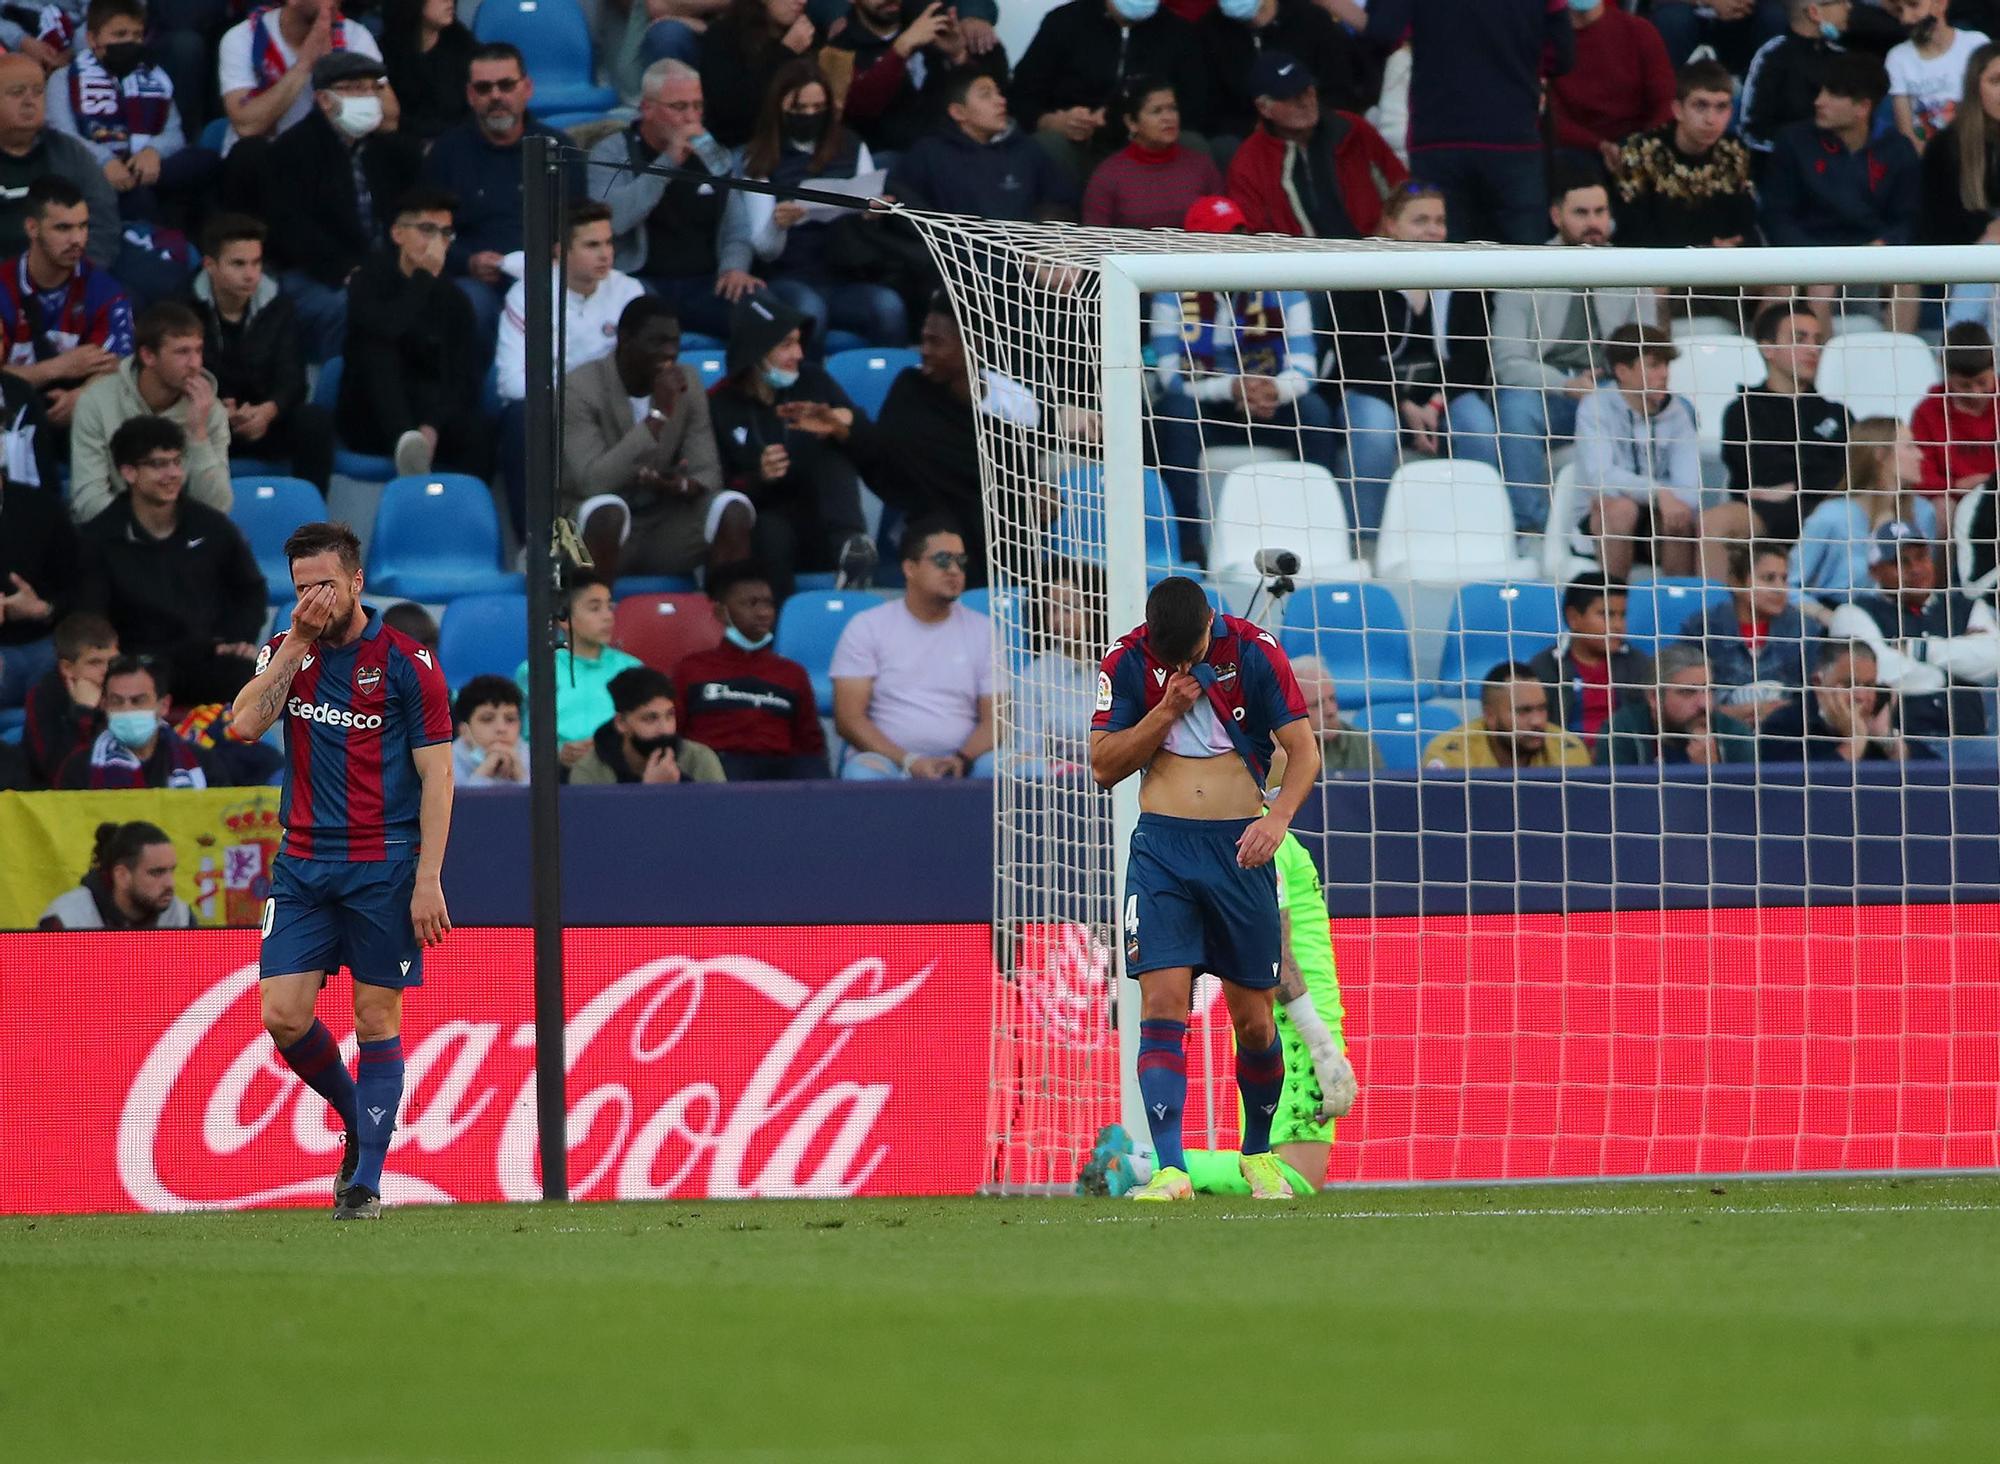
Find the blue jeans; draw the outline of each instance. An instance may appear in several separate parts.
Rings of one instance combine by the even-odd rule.
[[[1542,150],[1514,151],[1429,146],[1411,154],[1412,174],[1439,187],[1446,195],[1451,241],[1458,242],[1473,240],[1515,244],[1543,244],[1555,233],[1548,211],[1546,173]]]
[[[674,59],[695,67],[700,60],[701,38],[694,30],[678,20],[665,19],[652,23],[646,30],[640,49],[641,60],[647,67],[663,59]]]
[[[806,278],[794,275],[769,279],[770,291],[809,318],[813,324],[807,341],[808,354],[822,355],[828,327],[854,332],[876,346],[897,347],[909,344],[907,313],[899,293],[882,285]]]
[[[55,667],[57,660],[52,638],[45,638],[16,645],[0,645],[0,708],[11,708],[23,705],[32,686]]]
[[[867,781],[904,780],[908,775],[881,753],[849,752],[840,770],[842,780]],[[966,776],[975,779],[992,779],[994,772],[994,755],[990,751],[977,758]]]
[[[1357,529],[1372,535],[1381,524],[1390,479],[1401,461],[1401,422],[1395,406],[1385,397],[1349,390],[1342,403],[1347,439],[1350,517]],[[1446,400],[1445,421],[1450,455],[1500,468],[1497,428],[1492,410],[1480,393],[1462,392]]]
[[[293,303],[306,359],[319,364],[343,353],[348,299],[344,290],[328,286],[302,270],[284,270],[277,276],[281,291]]]
[[[1716,50],[1717,57],[1734,75],[1742,76],[1758,48],[1787,29],[1787,8],[1782,0],[1760,0],[1750,17],[1731,22],[1697,16],[1693,0],[1656,0],[1648,17],[1660,34],[1671,63],[1678,69],[1697,46],[1707,44]]]
[[[1573,436],[1579,401],[1562,390],[1500,387],[1496,394],[1502,470],[1518,531],[1539,534],[1548,518],[1552,477],[1550,458],[1551,438]]]
[[[1201,457],[1206,447],[1252,445],[1290,452],[1338,477],[1339,454],[1334,412],[1323,398],[1309,389],[1292,403],[1281,405],[1269,422],[1247,423],[1233,403],[1201,403],[1182,390],[1165,392],[1154,404],[1154,429],[1161,475],[1179,525],[1179,556],[1189,562],[1206,566],[1206,526],[1213,518],[1213,505],[1204,501]]]

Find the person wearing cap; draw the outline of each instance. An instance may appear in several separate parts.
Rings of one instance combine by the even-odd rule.
[[[1178,100],[1171,84],[1158,77],[1141,76],[1128,79],[1115,106],[1131,139],[1124,148],[1103,161],[1092,174],[1084,194],[1082,221],[1091,227],[1178,228],[1197,199],[1222,193],[1221,175],[1208,151],[1182,145]]]
[[[1324,105],[1355,113],[1365,112],[1379,97],[1387,52],[1372,41],[1347,29],[1316,0],[1224,0],[1196,23],[1202,48],[1210,60],[1214,74],[1213,129],[1217,136],[1239,139],[1248,135],[1259,122],[1252,82],[1256,59],[1266,50],[1282,51],[1304,61]]]
[[[1697,572],[1700,493],[1700,456],[1693,410],[1667,389],[1669,365],[1679,354],[1667,332],[1651,325],[1629,324],[1614,331],[1604,352],[1613,377],[1583,401],[1576,415],[1576,483],[1588,497],[1587,530],[1598,541],[1601,568],[1616,580],[1627,578],[1636,557],[1647,557],[1663,575],[1691,575]]]
[[[1125,129],[1115,104],[1122,80],[1139,75],[1158,76],[1173,86],[1186,129],[1205,134],[1210,124],[1210,66],[1193,25],[1161,7],[1160,0],[1071,0],[1048,11],[1016,66],[1010,93],[1019,113],[1074,186],[1080,187],[1096,164],[1125,143]]]
[[[330,53],[314,64],[312,103],[305,117],[270,144],[264,155],[269,179],[283,206],[269,209],[270,253],[281,292],[294,303],[307,360],[322,361],[340,353],[346,330],[347,282],[372,252],[387,245],[393,204],[416,182],[421,157],[417,144],[397,131],[385,131],[387,91],[381,62],[357,49]]]
[[[1339,447],[1331,407],[1314,389],[1315,353],[1311,307],[1302,291],[1160,292],[1151,297],[1151,344],[1156,355],[1154,425],[1161,471],[1178,525],[1178,549],[1183,560],[1205,566],[1210,505],[1204,502],[1200,458],[1209,447],[1249,443],[1295,453],[1335,474]],[[1183,223],[1190,234],[1233,234],[1247,232],[1243,211],[1232,199],[1218,196],[1196,200]]]
[[[1907,520],[1891,520],[1875,529],[1870,554],[1870,575],[1878,592],[1860,595],[1833,611],[1829,635],[1866,644],[1876,653],[1879,683],[1899,693],[1904,732],[1919,737],[1981,735],[1989,730],[1981,687],[1992,687],[2000,676],[2000,622],[1991,603],[1954,589],[1940,589],[1935,547]]]
[[[854,453],[872,451],[873,425],[820,363],[805,357],[811,319],[771,292],[747,296],[736,304],[726,359],[726,378],[710,392],[709,405],[725,486],[749,499],[758,513],[751,544],[780,603],[792,593],[797,571],[840,570],[844,578],[863,583],[873,572],[875,551],[867,536]]]
[[[336,0],[286,0],[256,11],[224,33],[217,52],[217,73],[222,100],[230,125],[223,149],[228,154],[245,138],[273,139],[303,121],[314,109],[314,94],[321,86],[317,65],[331,55],[350,52],[380,61],[379,45],[365,26],[342,17]],[[384,111],[394,118],[393,96],[383,97]]]
[[[1386,193],[1409,180],[1409,171],[1373,126],[1356,114],[1322,107],[1310,68],[1289,53],[1272,49],[1259,53],[1250,78],[1260,123],[1234,154],[1227,173],[1227,193],[1240,204],[1251,232],[1322,238],[1360,238],[1379,233]]]

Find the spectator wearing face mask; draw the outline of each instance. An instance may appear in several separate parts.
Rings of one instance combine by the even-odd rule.
[[[809,677],[804,667],[772,650],[778,607],[768,576],[752,563],[724,567],[710,574],[706,588],[723,628],[723,644],[683,657],[676,670],[681,724],[687,734],[715,751],[730,782],[814,779],[828,776],[826,743]]]
[[[523,695],[519,687],[505,677],[490,674],[475,677],[459,691],[452,711],[458,734],[452,746],[455,780],[459,787],[508,787],[524,785],[530,780],[530,753],[522,732]]]
[[[171,689],[162,663],[150,657],[122,656],[111,662],[105,673],[102,702],[107,726],[91,743],[72,752],[58,772],[53,785],[58,790],[120,790],[146,788],[198,788],[210,786],[209,769],[200,750],[165,723]]]
[[[1317,0],[1223,0],[1197,24],[1201,48],[1214,65],[1214,129],[1219,136],[1244,138],[1260,121],[1251,81],[1257,58],[1268,50],[1283,51],[1304,63],[1323,105],[1336,110],[1362,114],[1375,102],[1380,92],[1382,57],[1377,45],[1345,29]]]

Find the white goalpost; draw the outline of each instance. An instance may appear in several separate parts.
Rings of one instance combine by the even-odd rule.
[[[1682,616],[1731,603],[1731,584],[1640,568],[1630,577],[1631,648],[1695,647],[1707,710],[1685,735],[1663,710],[1668,680],[1606,688],[1621,716],[1651,706],[1657,742],[1701,766],[1648,772],[1584,761],[1470,773],[1430,755],[1435,731],[1482,714],[1493,668],[1572,644],[1561,584],[1635,537],[1640,559],[1698,552],[1705,571],[1786,547],[1763,528],[1777,500],[1731,494],[1727,462],[1744,446],[1716,436],[1740,382],[1765,380],[1752,319],[1812,284],[1841,287],[1813,307],[1833,333],[1846,431],[1884,434],[1936,380],[1938,318],[1952,287],[1989,284],[1997,258],[1984,247],[1678,251],[1364,243],[1084,229],[908,214],[940,265],[969,359],[984,480],[1000,705],[990,1189],[1067,1189],[1102,1125],[1122,1122],[1144,1157],[1148,1139],[1135,1081],[1137,985],[1123,981],[1118,902],[1138,780],[1105,794],[1080,765],[1096,661],[1111,640],[1142,620],[1148,587],[1167,571],[1195,572],[1230,614],[1248,610],[1330,674],[1344,714],[1391,754],[1384,769],[1334,772],[1299,827],[1327,887],[1362,1098],[1335,1141],[1335,1180],[1499,1179],[1719,1172],[1994,1167],[2000,1034],[2000,916],[1991,878],[2000,793],[1992,768],[1991,676],[1972,655],[1938,675],[1904,674],[1910,642],[1858,632],[1843,598],[1800,584],[1799,682],[1724,682],[1730,647]],[[1699,431],[1702,474],[1681,497],[1702,524],[1693,544],[1671,544],[1663,512],[1629,535],[1591,508],[1619,494],[1544,387],[1536,482],[1516,416],[1428,436],[1393,416],[1385,502],[1368,500],[1357,390],[1404,400],[1401,368],[1376,381],[1356,366],[1340,303],[1380,292],[1469,293],[1595,290],[1577,324],[1528,312],[1531,353],[1567,334],[1607,391],[1621,381],[1604,363],[1627,339],[1591,311],[1631,291],[1676,356],[1670,390]],[[1248,311],[1267,292],[1313,306],[1311,392],[1336,406],[1333,427],[1294,408],[1242,440],[1243,411],[1201,409],[1191,430],[1161,394],[1174,339],[1157,302],[1180,296],[1193,323],[1221,297]],[[1835,651],[1880,658],[1865,679],[1891,717],[1879,739],[1855,721],[1853,747],[1901,766],[1827,771],[1778,755],[1827,733]],[[1227,1026],[1208,979],[1191,1023],[1189,1144],[1227,1149],[1237,1134]],[[1977,492],[1894,493],[1891,512],[1924,519],[1943,580],[1961,580]],[[1878,297],[1911,283],[1933,288],[1927,342],[1869,330]],[[1301,553],[1304,561],[1273,597],[1244,547]],[[1930,701],[1952,705],[1942,736],[1903,735]],[[1832,460],[1803,430],[1796,447],[1800,483]],[[1866,523],[1841,546],[1861,565],[1880,526]],[[1789,706],[1808,740],[1774,741]],[[1196,376],[1196,324],[1187,325],[1184,376]],[[1577,747],[1620,736],[1607,715]],[[1745,642],[1754,664],[1767,654],[1760,623]],[[1798,506],[1848,500],[1819,488]],[[1665,460],[1642,441],[1640,471]],[[1495,403],[1492,377],[1467,391]]]

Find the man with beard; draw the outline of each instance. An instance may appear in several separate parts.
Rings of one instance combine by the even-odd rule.
[[[1481,698],[1482,715],[1434,738],[1425,749],[1422,761],[1425,769],[1523,769],[1588,766],[1591,757],[1582,739],[1551,724],[1549,697],[1540,676],[1525,663],[1509,662],[1495,666],[1486,679]]]
[[[91,866],[78,886],[55,899],[42,914],[37,928],[44,930],[186,929],[194,924],[192,909],[175,895],[176,850],[167,835],[152,823],[136,821],[127,823],[106,822],[97,826]]]
[[[380,611],[363,608],[360,541],[344,523],[313,523],[296,530],[284,545],[298,599],[288,630],[266,642],[231,714],[237,735],[256,739],[284,718],[286,769],[279,816],[286,832],[264,911],[260,990],[263,1020],[285,1062],[340,1115],[346,1136],[333,1214],[336,1220],[380,1218],[384,1163],[405,1087],[400,1015],[404,990],[422,984],[423,948],[440,943],[451,926],[440,882],[453,796],[453,719],[446,679],[433,652],[382,623]],[[331,1033],[314,1014],[315,999],[329,976],[344,965],[353,977],[359,1077],[351,1078]]]
[[[608,685],[616,714],[595,733],[593,748],[570,770],[571,785],[668,784],[687,782],[723,783],[727,780],[719,759],[711,748],[680,736],[672,684],[664,674],[643,665],[620,673]]]
[[[25,252],[0,266],[0,338],[4,338],[5,369],[41,392],[50,425],[67,431],[83,390],[90,382],[116,369],[133,351],[133,310],[122,284],[88,258],[92,208],[76,184],[58,174],[44,174],[26,187]]]
[[[1596,746],[1595,763],[1612,766],[1676,766],[1750,762],[1756,755],[1752,738],[1714,727],[1707,656],[1698,646],[1678,643],[1663,647],[1656,662],[1656,684],[1628,701],[1612,719]]]

